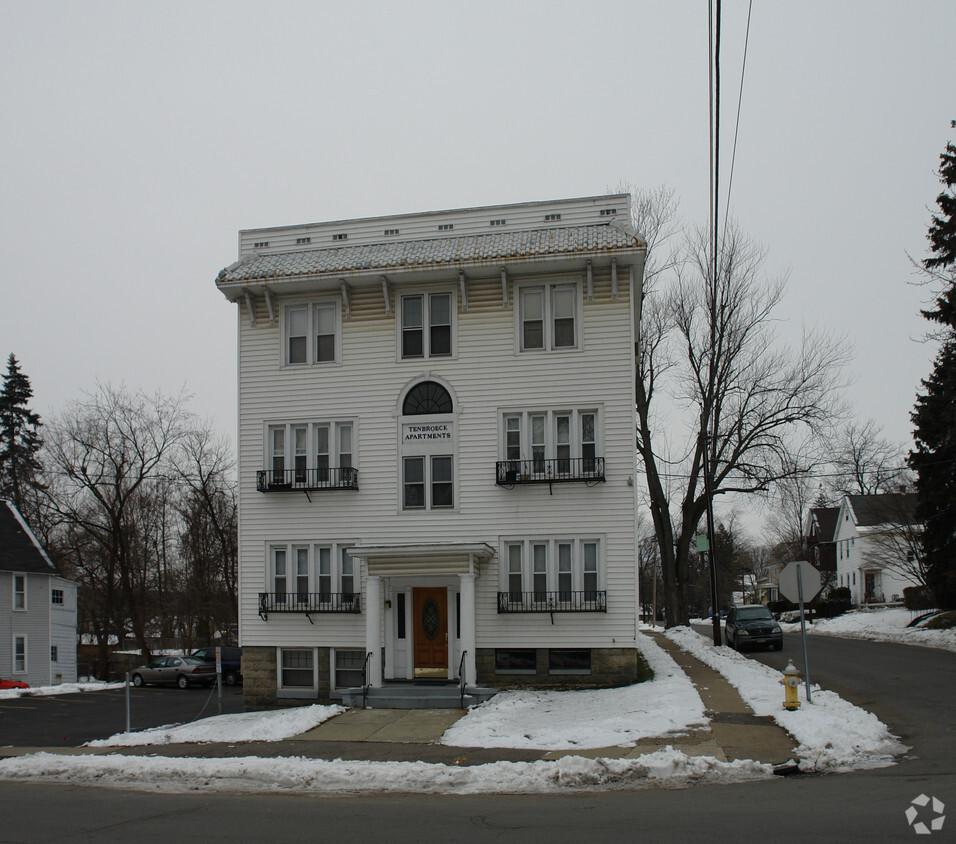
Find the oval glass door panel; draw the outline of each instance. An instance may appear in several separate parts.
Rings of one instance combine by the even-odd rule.
[[[434,640],[438,633],[440,625],[440,616],[438,606],[434,598],[429,597],[424,604],[422,611],[422,629],[425,635],[428,640]]]

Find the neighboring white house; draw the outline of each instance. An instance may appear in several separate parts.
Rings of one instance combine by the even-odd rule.
[[[75,583],[62,577],[12,502],[0,499],[0,678],[20,680],[34,686],[76,681],[76,635],[77,611]]]
[[[915,518],[916,495],[912,493],[882,493],[878,494],[845,496],[840,507],[834,535],[838,587],[849,587],[854,605],[902,602],[903,588],[919,585],[918,579],[908,571],[915,567],[915,558],[918,553],[918,528]]]
[[[366,660],[371,682],[422,677],[464,678],[487,685],[611,685],[633,682],[641,668],[635,645],[639,606],[637,592],[634,379],[645,243],[629,228],[631,198],[623,194],[241,231],[238,261],[218,274],[218,289],[238,306],[240,635],[247,706],[275,705],[282,698],[327,700],[341,688],[361,685]]]

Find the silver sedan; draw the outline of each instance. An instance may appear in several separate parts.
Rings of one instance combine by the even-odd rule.
[[[216,665],[191,656],[170,656],[157,658],[147,666],[140,666],[131,671],[131,678],[134,685],[140,687],[148,684],[167,685],[176,685],[183,690],[192,685],[212,685],[216,680]]]

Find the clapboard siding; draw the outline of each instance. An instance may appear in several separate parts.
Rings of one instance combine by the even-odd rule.
[[[353,287],[350,292],[350,318],[342,320],[342,363],[298,368],[281,367],[280,327],[283,299],[278,299],[275,325],[260,307],[254,328],[243,310],[240,320],[240,379],[241,633],[243,644],[360,646],[364,639],[364,615],[313,615],[313,625],[303,616],[274,614],[264,623],[258,616],[257,592],[268,590],[268,547],[272,542],[370,544],[429,542],[486,542],[498,552],[502,537],[601,539],[604,585],[608,593],[608,613],[548,614],[497,614],[497,591],[502,587],[498,555],[483,565],[476,586],[477,629],[481,647],[574,645],[588,647],[632,644],[635,624],[634,486],[633,409],[633,344],[629,286],[626,270],[618,273],[618,299],[612,299],[610,272],[593,273],[593,301],[583,301],[581,350],[526,354],[516,351],[515,284],[508,282],[508,307],[503,306],[500,277],[467,281],[467,311],[457,301],[457,353],[452,359],[399,360],[396,314],[401,287],[390,289],[392,315],[387,317],[381,287]],[[591,488],[576,484],[505,489],[495,485],[500,410],[504,408],[548,409],[601,408],[607,482]],[[445,382],[455,391],[458,432],[456,506],[455,511],[401,512],[399,482],[399,403],[403,388],[427,376]],[[266,424],[354,418],[359,490],[305,493],[256,493],[255,474],[266,466]],[[454,289],[458,301],[457,279],[451,278],[418,289]],[[584,278],[575,277],[586,299]],[[544,277],[540,280],[564,280],[566,276]]]

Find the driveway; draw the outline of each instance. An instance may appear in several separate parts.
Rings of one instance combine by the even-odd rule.
[[[23,747],[77,746],[94,739],[106,738],[126,729],[126,691],[122,689],[58,695],[0,699],[0,745]],[[217,688],[194,688],[183,690],[177,688],[147,687],[130,689],[131,729],[137,730],[174,723],[183,723],[218,714]],[[243,712],[241,687],[223,687],[223,713]]]

